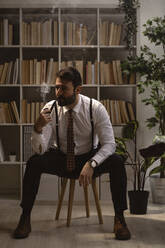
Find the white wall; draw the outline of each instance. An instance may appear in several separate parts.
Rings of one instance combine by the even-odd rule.
[[[140,15],[140,45],[144,45],[145,44],[149,46],[153,51],[159,55],[163,52],[160,48],[161,47],[156,47],[152,44],[149,43],[147,39],[143,34],[144,29],[143,24],[150,18],[157,16],[164,16],[165,14],[165,1],[163,0],[141,0]],[[154,113],[152,108],[141,103],[141,99],[145,98],[139,94],[138,99],[138,120],[140,121],[140,125],[138,138],[138,142],[139,146],[143,146],[144,147],[150,144],[151,144],[153,136],[157,132],[157,128],[156,128],[149,130],[146,127],[145,120],[153,115],[151,114]]]

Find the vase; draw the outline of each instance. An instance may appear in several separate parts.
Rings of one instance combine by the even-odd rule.
[[[130,213],[133,214],[145,214],[147,213],[147,209],[148,201],[149,191],[128,191],[129,201]]]
[[[160,178],[158,174],[158,176],[154,175],[156,176],[150,176],[150,182],[151,192],[152,198],[152,202],[158,204],[165,204],[165,178]]]

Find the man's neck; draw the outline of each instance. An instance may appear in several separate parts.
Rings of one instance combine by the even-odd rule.
[[[79,94],[77,94],[76,97],[75,102],[72,104],[65,107],[68,109],[73,109],[77,104],[79,100]]]

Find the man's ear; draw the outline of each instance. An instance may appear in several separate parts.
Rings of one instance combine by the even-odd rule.
[[[78,94],[81,92],[82,86],[80,86],[80,85],[76,87],[75,92]]]

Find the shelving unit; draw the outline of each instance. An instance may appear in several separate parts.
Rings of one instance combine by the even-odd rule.
[[[59,70],[64,66],[64,61],[74,61],[73,65],[79,66],[83,77],[83,86],[82,93],[90,97],[100,100],[108,99],[113,100],[121,100],[131,102],[136,116],[136,84],[116,84],[114,81],[112,84],[104,83],[101,77],[107,74],[107,70],[102,74],[101,62],[110,63],[117,60],[121,61],[129,54],[123,41],[124,31],[122,24],[124,19],[124,14],[114,5],[109,5],[103,8],[96,5],[94,8],[89,6],[85,7],[80,5],[75,8],[71,6],[60,6],[56,8],[50,5],[46,5],[40,8],[31,5],[25,7],[11,8],[8,6],[1,8],[0,4],[0,9],[1,35],[3,30],[3,34],[5,28],[4,19],[8,19],[8,24],[13,24],[13,42],[9,45],[3,43],[3,40],[0,41],[0,50],[1,56],[0,61],[0,65],[12,61],[19,59],[18,74],[18,78],[17,83],[0,83],[0,102],[4,102],[15,101],[17,106],[20,117],[20,123],[0,123],[0,138],[2,142],[5,153],[5,161],[0,163],[0,176],[6,179],[0,181],[0,196],[13,197],[17,199],[21,199],[22,177],[25,165],[24,156],[24,127],[31,126],[34,124],[24,122],[22,100],[26,99],[28,103],[33,102],[46,102],[54,98],[54,82],[49,84],[42,81],[38,84],[22,83],[24,79],[23,65],[22,61],[32,61],[33,64],[35,58],[38,62],[38,67],[40,67],[44,59],[47,66],[52,57]],[[103,40],[104,32],[101,28],[111,27],[112,23],[121,27],[121,37],[117,44],[113,43],[110,45]],[[8,156],[11,151],[16,153],[17,160],[13,163],[9,161]],[[95,76],[95,80],[89,80],[89,73],[87,77],[87,70],[94,70],[92,75]],[[114,129],[119,129],[125,124],[115,124]],[[51,179],[56,181],[57,189],[60,183],[55,179]],[[136,54],[136,36],[135,41],[134,53]],[[89,63],[95,63],[95,65],[85,66]],[[11,187],[11,178],[15,179]],[[100,183],[100,192],[104,191],[101,187],[101,180]],[[106,39],[110,39],[110,31]],[[30,32],[35,35],[28,37]],[[103,192],[99,195],[102,199]],[[51,32],[48,31],[51,25]],[[50,32],[48,36],[46,32]],[[25,75],[29,78],[28,74]],[[38,38],[40,33],[40,39]]]

